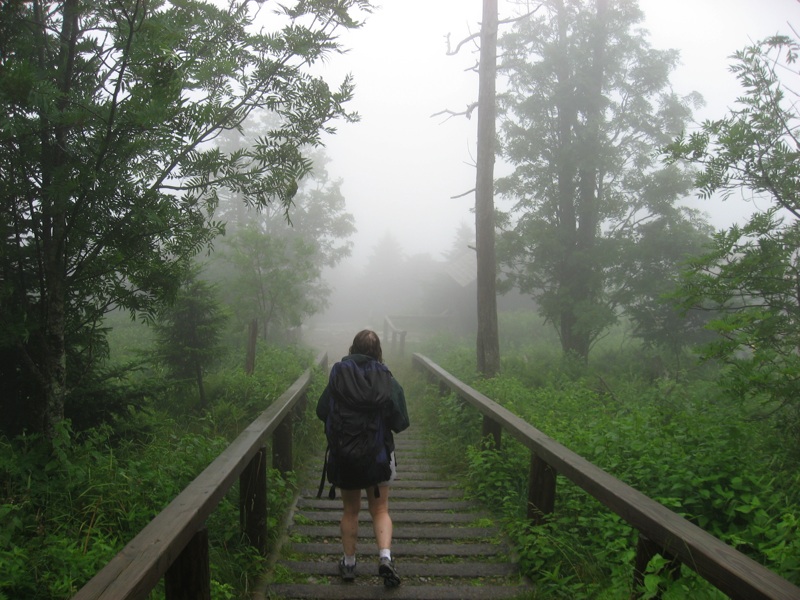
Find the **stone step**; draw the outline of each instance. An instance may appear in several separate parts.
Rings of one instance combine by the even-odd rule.
[[[515,566],[507,563],[465,562],[452,563],[432,562],[418,562],[396,561],[396,567],[406,583],[417,581],[421,578],[438,577],[473,578],[502,577],[509,577],[514,575],[518,572]],[[281,565],[294,573],[338,577],[338,561],[279,561]],[[372,557],[366,558],[359,556],[356,572],[357,577],[376,575],[377,563]]]
[[[392,512],[405,510],[424,511],[468,511],[475,508],[474,503],[463,500],[436,499],[432,500],[428,499],[410,500],[396,498],[393,488],[390,500],[390,507]],[[314,498],[302,498],[298,500],[297,507],[303,509],[330,510],[341,511],[342,507],[341,503],[338,499],[334,500],[325,497],[320,499]],[[366,499],[362,499],[361,509],[366,511],[368,507]]]
[[[484,518],[481,513],[455,513],[412,511],[395,511],[390,505],[390,513],[392,520],[395,524],[409,523],[414,524],[429,523],[452,524],[466,524],[473,523],[479,519]],[[296,515],[306,521],[314,521],[318,523],[340,522],[341,513],[336,511],[308,510],[299,510]],[[368,512],[362,510],[359,514],[359,522],[371,522],[371,518]]]
[[[269,587],[270,597],[288,600],[323,599],[330,600],[384,600],[389,597],[395,600],[501,600],[523,598],[521,586],[491,586],[445,585],[436,586],[424,585],[415,586],[405,585],[392,589],[386,589],[376,581],[373,585],[357,585],[326,581],[324,587],[316,584],[276,584]]]
[[[482,557],[493,560],[504,560],[506,556],[505,552],[507,548],[503,545],[482,542],[476,543],[425,543],[393,542],[392,547],[392,554],[397,557],[416,556],[439,557]],[[339,557],[342,552],[341,546],[337,541],[332,543],[314,542],[291,542],[290,545],[293,552],[300,554],[322,555]]]
[[[496,528],[482,527],[457,527],[428,524],[419,526],[409,525],[393,529],[393,539],[436,539],[445,540],[480,539],[484,540],[496,538],[497,532]],[[338,525],[316,525],[290,525],[290,532],[301,536],[317,538],[339,538],[340,530]],[[375,540],[371,527],[366,527],[360,532],[359,539],[368,540]]]
[[[394,501],[401,499],[447,499],[451,498],[456,499],[463,498],[464,494],[462,490],[447,487],[433,488],[428,487],[416,488],[393,486],[391,492],[390,506],[394,504]],[[301,492],[302,497],[316,499],[316,496],[318,488],[304,488]],[[330,485],[326,484],[324,488],[322,496],[320,500],[331,502],[328,496]],[[340,503],[339,494],[337,489],[335,501]]]
[[[399,587],[386,590],[377,574],[377,550],[366,498],[362,496],[356,582],[343,583],[338,572],[338,561],[342,554],[339,524],[342,506],[338,491],[333,501],[328,496],[330,486],[326,483],[321,498],[316,498],[321,472],[322,459],[297,474],[301,488],[295,504],[286,536],[280,545],[282,558],[277,556],[263,595],[255,594],[253,599],[343,599],[354,600],[390,597],[394,600],[482,600],[531,598],[532,587],[522,580],[498,529],[484,510],[466,497],[459,483],[431,464],[432,455],[424,449],[422,438],[400,434],[395,438],[398,452],[398,475],[390,490],[389,510],[394,524],[392,554],[402,581]]]
[[[398,467],[399,473],[396,475],[395,486],[409,481],[426,480],[443,480],[453,486],[459,485],[456,481],[442,477],[442,474],[430,469],[426,469],[421,466],[408,465],[401,463]],[[318,484],[322,472],[320,465],[320,469],[312,474],[302,476],[306,480],[312,480],[315,476]]]
[[[434,473],[413,471],[413,470],[404,471],[401,464],[400,470],[395,481],[392,486],[393,490],[396,489],[413,487],[430,489],[445,488],[451,488],[456,489],[460,486],[456,481],[444,479],[440,476]],[[322,472],[321,469],[311,474],[300,475],[307,486],[309,482],[313,482],[315,494],[318,487]],[[326,480],[326,493],[329,486]]]
[[[456,487],[458,484],[452,481],[448,481],[439,479],[416,479],[409,477],[398,476],[392,487],[394,488],[400,489],[404,487],[411,487],[431,489],[452,488]]]

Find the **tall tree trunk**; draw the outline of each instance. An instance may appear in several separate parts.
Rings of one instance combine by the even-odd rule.
[[[590,41],[591,57],[584,83],[586,87],[584,112],[585,120],[583,140],[587,147],[580,167],[578,179],[578,228],[576,240],[576,297],[580,305],[593,310],[600,303],[604,282],[602,271],[597,262],[597,251],[596,244],[599,233],[598,227],[603,177],[601,131],[603,127],[604,109],[603,85],[605,70],[605,53],[607,42],[607,0],[596,0],[596,14],[594,36]],[[578,332],[574,350],[584,361],[588,361],[589,352],[595,333],[583,327]]]
[[[497,320],[495,238],[494,199],[493,201],[496,121],[496,56],[498,17],[497,0],[483,0],[479,73],[476,197],[475,206],[476,222],[477,274],[477,317],[478,321],[477,344],[477,368],[484,376],[491,377],[500,371],[499,339]]]
[[[38,345],[28,348],[28,360],[41,384],[42,394],[34,408],[36,426],[51,440],[59,423],[64,419],[64,406],[67,387],[66,342],[67,267],[66,263],[67,227],[66,219],[71,200],[62,190],[70,188],[69,183],[62,178],[71,176],[63,168],[67,161],[66,150],[69,144],[68,135],[69,125],[62,116],[68,108],[73,76],[79,21],[79,0],[65,0],[63,7],[63,19],[59,42],[58,66],[56,84],[59,91],[56,117],[51,121],[48,108],[41,107],[41,165],[43,197],[39,199],[45,207],[41,239],[38,241],[44,276],[41,282],[40,302],[43,326],[37,333]],[[37,1],[34,8],[42,28],[45,21],[41,5]],[[46,32],[40,29],[40,48],[46,48]]]
[[[597,17],[594,34],[591,40],[591,64],[585,67],[584,78],[577,73],[578,79],[573,83],[582,101],[580,107],[575,107],[573,100],[565,96],[561,99],[565,110],[565,123],[562,130],[578,127],[577,110],[583,114],[584,120],[579,137],[582,145],[580,164],[569,164],[569,157],[563,171],[564,186],[559,178],[560,212],[564,251],[559,278],[560,294],[562,298],[560,318],[560,333],[563,352],[587,362],[594,332],[581,324],[581,312],[595,309],[602,293],[603,279],[596,261],[596,242],[598,235],[599,206],[602,176],[600,161],[602,150],[600,136],[604,108],[603,90],[606,38],[606,16],[607,0],[596,0]],[[562,146],[568,156],[579,155],[571,146],[577,137],[573,133],[566,147]],[[562,4],[559,19],[561,35],[567,35]],[[564,72],[565,79],[571,80],[574,75]]]
[[[575,184],[578,170],[576,162],[576,129],[578,125],[578,106],[575,91],[575,76],[568,61],[569,51],[569,25],[563,1],[556,5],[558,39],[563,48],[557,58],[556,71],[557,82],[558,140],[559,151],[556,159],[558,210],[557,229],[559,258],[556,270],[557,292],[559,304],[558,322],[562,353],[583,355],[578,334],[578,311],[576,304],[580,276],[575,263],[578,226],[577,204]]]

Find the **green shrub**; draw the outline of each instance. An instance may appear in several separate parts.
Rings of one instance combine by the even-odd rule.
[[[266,408],[309,366],[309,353],[299,350],[264,349],[254,376],[247,377],[232,368],[216,374],[215,392],[207,412],[183,412],[169,388],[161,388],[163,395],[151,395],[143,408],[130,407],[110,422],[76,434],[66,420],[52,445],[35,436],[0,439],[0,598],[50,599],[71,597],[190,482],[221,453],[246,424]],[[250,597],[251,579],[260,571],[261,557],[243,542],[239,528],[238,485],[234,485],[208,521],[214,598]],[[292,473],[286,479],[271,469],[268,474],[268,530],[276,537],[278,525],[291,502],[296,486]],[[309,427],[300,427],[299,436],[316,434]],[[163,586],[158,587],[153,598],[163,596]],[[148,386],[150,394],[160,388]]]
[[[800,582],[798,528],[800,478],[794,453],[776,443],[776,430],[768,419],[756,421],[747,417],[752,411],[725,398],[715,382],[697,377],[707,371],[670,378],[639,367],[629,354],[615,369],[567,365],[545,352],[542,359],[532,360],[533,352],[505,354],[502,375],[489,380],[475,376],[471,352],[449,348],[439,356],[429,354],[438,364],[580,455],[792,581]],[[544,598],[617,598],[631,593],[636,534],[626,523],[562,477],[558,479],[555,511],[544,526],[531,527],[525,518],[529,451],[505,434],[501,451],[484,450],[479,441],[480,415],[452,396],[439,397],[437,386],[428,386],[419,408],[436,423],[436,439],[447,440],[438,450],[455,465],[466,457],[465,484],[470,493],[501,513],[526,575],[534,579]],[[684,565],[677,581],[664,571],[663,557],[655,557],[645,577],[645,597],[653,597],[662,592],[666,598],[722,598],[722,594]]]

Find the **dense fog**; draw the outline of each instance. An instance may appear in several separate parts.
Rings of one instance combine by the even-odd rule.
[[[352,255],[324,274],[332,289],[329,309],[312,320],[311,329],[329,323],[362,323],[380,327],[384,314],[433,314],[443,307],[468,313],[475,307],[469,282],[454,275],[461,268],[474,268],[469,231],[474,232],[474,206],[476,122],[463,116],[449,116],[442,111],[460,112],[477,98],[477,41],[468,42],[454,55],[447,55],[448,39],[451,47],[479,31],[481,3],[458,0],[387,2],[371,15],[362,29],[348,33],[344,40],[351,52],[331,59],[324,72],[332,78],[352,72],[357,87],[352,105],[362,117],[359,123],[342,125],[326,142],[331,177],[340,177],[348,211],[354,216],[357,232],[352,237]],[[791,34],[790,24],[799,20],[800,4],[792,0],[731,0],[678,1],[642,0],[639,4],[645,15],[641,25],[651,46],[658,50],[675,49],[680,52],[680,62],[669,78],[674,91],[682,96],[698,91],[705,103],[694,108],[694,123],[722,117],[742,91],[730,69],[732,53],[775,33]],[[742,198],[701,200],[693,192],[683,202],[706,213],[713,227],[726,227],[749,215],[758,206]],[[499,2],[500,20],[521,12],[522,2]],[[515,307],[524,306],[524,297],[503,302]],[[495,172],[501,176],[509,168],[499,161]],[[505,209],[502,197],[495,197],[498,208]],[[501,24],[499,36],[510,26]],[[503,78],[499,75],[498,87],[502,92]]]
[[[499,0],[499,28],[492,0],[247,0],[91,2],[0,2],[0,194],[4,235],[0,263],[0,533],[0,598],[46,598],[79,597],[149,593],[251,596],[267,579],[335,591],[337,557],[306,559],[294,573],[279,556],[263,561],[268,546],[285,557],[337,552],[326,523],[313,543],[285,517],[328,512],[298,499],[310,459],[326,455],[320,417],[356,403],[362,376],[373,392],[365,405],[374,454],[384,461],[412,412],[416,439],[439,464],[425,473],[460,475],[448,486],[482,503],[480,519],[439,504],[426,480],[405,504],[404,530],[423,510],[460,518],[475,541],[498,547],[483,522],[503,524],[504,553],[520,563],[508,577],[531,580],[544,597],[712,597],[745,589],[799,598],[800,430],[800,81],[800,0]],[[399,548],[411,558],[407,587],[444,583],[481,594],[499,579],[455,562],[451,548],[431,562],[430,538],[409,529]],[[384,352],[369,344],[352,351],[390,364],[409,401],[379,365],[336,368],[360,328],[379,331]],[[436,364],[442,386],[429,385],[408,352],[421,350]],[[708,549],[715,559],[694,564],[684,548]],[[370,494],[368,508],[382,511],[388,495]],[[555,488],[555,472],[579,485]],[[501,426],[520,442],[499,444]],[[613,512],[576,493],[581,486]],[[328,389],[321,355],[308,347],[328,353]],[[459,570],[427,571],[434,561]]]

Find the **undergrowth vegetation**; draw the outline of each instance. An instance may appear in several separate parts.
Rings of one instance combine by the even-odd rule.
[[[690,357],[670,358],[632,345],[622,330],[603,340],[587,366],[562,360],[547,330],[538,330],[529,315],[501,315],[502,374],[488,381],[476,375],[473,342],[441,334],[417,349],[458,377],[583,457],[795,583],[800,583],[800,478],[795,430],[781,427],[780,414],[762,415],[759,407],[732,401],[717,383],[714,365],[696,367]],[[313,360],[309,351],[259,347],[255,374],[249,377],[230,359],[207,378],[208,403],[201,408],[193,384],[166,380],[155,366],[133,371],[125,389],[137,389],[122,411],[94,426],[74,429],[67,420],[51,446],[32,435],[0,440],[0,600],[70,598],[230,443],[250,422],[293,383]],[[500,451],[486,450],[481,440],[481,415],[452,395],[443,395],[396,357],[389,365],[405,389],[413,422],[429,433],[435,455],[463,480],[467,491],[498,513],[526,576],[536,582],[536,599],[614,599],[631,596],[637,534],[631,527],[565,478],[558,477],[555,510],[544,525],[533,527],[526,518],[528,450],[505,434]],[[240,538],[238,490],[235,485],[208,521],[213,598],[249,598],[264,561]],[[724,596],[684,565],[679,579],[672,579],[665,557],[656,556],[647,567],[644,597],[716,599]],[[294,495],[295,481],[269,470],[268,531],[275,536]],[[295,424],[300,467],[304,449],[323,443],[312,401],[308,403],[306,419]],[[308,397],[317,397],[324,384],[324,377],[317,377]],[[127,347],[123,360],[135,359],[139,354]],[[159,587],[151,597],[164,597]]]
[[[0,441],[0,600],[69,598],[102,567],[218,455],[257,416],[289,387],[312,362],[311,352],[259,346],[255,372],[251,377],[231,363],[208,377],[208,406],[200,409],[192,384],[167,383],[152,385],[160,376],[156,368],[138,374],[139,384],[151,394],[106,423],[76,432],[66,420],[52,445],[30,435]],[[239,526],[238,483],[222,501],[207,523],[210,541],[212,592],[213,598],[248,598],[263,559],[242,539]],[[294,494],[294,476],[282,478],[276,469],[268,470],[268,531],[275,536]],[[303,426],[294,429],[300,441],[319,432]],[[163,590],[156,588],[151,597],[163,597]]]
[[[707,366],[689,373],[675,369],[675,362],[611,341],[588,366],[565,363],[556,353],[546,350],[546,332],[539,343],[525,345],[517,339],[522,328],[510,322],[501,375],[486,381],[475,373],[474,354],[468,342],[433,340],[420,350],[444,368],[573,451],[798,585],[800,579],[800,475],[797,468],[796,441],[774,419],[758,418],[758,407],[742,406],[721,393]],[[537,584],[537,598],[628,598],[632,590],[636,534],[624,521],[563,477],[558,478],[554,513],[543,526],[534,527],[525,519],[530,451],[505,434],[500,451],[486,450],[480,439],[481,415],[453,395],[440,396],[438,386],[416,382],[411,394],[413,417],[432,423],[434,451],[462,475],[469,492],[502,515],[508,537],[516,547],[523,572]],[[657,556],[649,563],[643,597],[716,599],[726,597],[684,565],[677,581],[671,578],[665,557]]]

